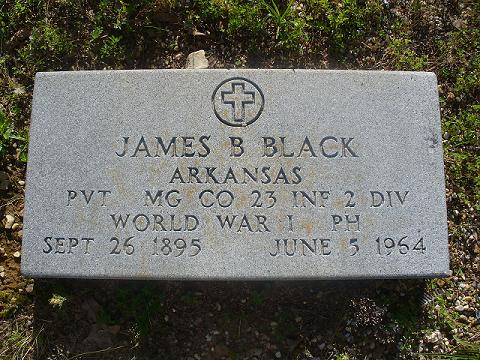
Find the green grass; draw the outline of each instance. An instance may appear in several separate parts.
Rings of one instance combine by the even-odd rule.
[[[28,132],[27,129],[23,128],[16,130],[9,121],[7,117],[4,112],[0,110],[0,159],[6,156],[10,147],[13,147],[15,143],[19,150],[18,155],[18,159],[22,162],[26,162],[27,160]]]
[[[15,293],[15,292],[7,290],[2,290],[4,291],[0,291],[0,320],[9,318],[11,316],[23,305],[27,303],[27,299],[23,295]]]
[[[449,166],[449,175],[454,184],[457,195],[462,203],[467,207],[475,207],[476,211],[480,211],[480,156],[474,154],[479,150],[480,142],[480,104],[476,105],[472,105],[455,116],[447,117],[444,122],[444,128],[449,135],[449,140],[446,147],[446,160]]]
[[[476,360],[480,359],[480,343],[471,343],[463,341],[460,341],[458,346],[455,350],[454,354],[449,354],[433,353],[421,354],[428,357],[434,360]]]
[[[41,341],[41,337],[43,332],[43,327],[38,330],[33,332],[27,331],[29,330],[14,329],[4,338],[4,342],[3,347],[4,351],[0,356],[2,358],[12,360],[23,360],[35,354]]]

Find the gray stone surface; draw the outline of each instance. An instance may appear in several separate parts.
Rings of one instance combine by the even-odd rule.
[[[277,279],[386,278],[443,276],[449,273],[444,175],[437,84],[434,73],[290,70],[151,70],[39,73],[36,78],[32,113],[21,268],[25,275],[43,277],[139,278],[175,279]]]
[[[187,60],[185,67],[185,68],[190,69],[204,69],[208,68],[209,64],[207,59],[205,55],[205,51],[203,50],[200,50],[193,52],[188,55]]]

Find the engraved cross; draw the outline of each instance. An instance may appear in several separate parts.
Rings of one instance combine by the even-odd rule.
[[[232,105],[234,121],[239,122],[245,122],[245,104],[255,104],[255,91],[245,91],[245,84],[240,82],[232,82],[232,91],[222,91],[221,94],[222,98],[222,102],[226,104]]]

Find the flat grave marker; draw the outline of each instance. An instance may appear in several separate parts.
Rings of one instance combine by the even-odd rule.
[[[437,83],[433,73],[411,72],[289,70],[134,70],[37,73],[35,84],[30,135],[21,272],[32,277],[124,278],[143,279],[329,279],[425,277],[449,275],[445,187]]]

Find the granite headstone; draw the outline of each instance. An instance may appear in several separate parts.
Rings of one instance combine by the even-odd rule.
[[[165,279],[325,279],[427,277],[449,275],[444,171],[436,75],[423,72],[282,70],[138,70],[132,71],[91,71],[38,73],[35,82],[31,123],[21,268],[25,276],[42,277]]]

